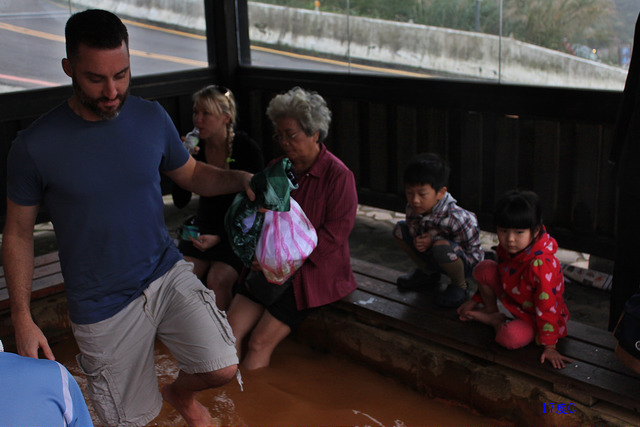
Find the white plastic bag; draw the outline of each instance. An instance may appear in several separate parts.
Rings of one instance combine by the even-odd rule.
[[[267,280],[272,283],[283,284],[301,266],[317,245],[317,235],[313,226],[298,204],[292,197],[290,210],[285,212],[266,211],[262,232],[256,247],[256,257]]]

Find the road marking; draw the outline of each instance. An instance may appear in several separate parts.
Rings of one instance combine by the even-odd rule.
[[[169,55],[159,54],[137,50],[131,49],[130,54],[134,56],[159,60],[163,60],[169,62],[173,62],[182,64],[191,65],[195,67],[205,68],[209,66],[207,61],[194,60],[186,58],[177,57]]]
[[[182,31],[164,28],[157,26],[149,24],[122,19],[124,23],[140,27],[154,30],[172,34],[201,40],[206,40],[206,36],[199,35]]]
[[[350,67],[368,71],[422,78],[429,76],[424,74],[400,70],[395,70],[386,68],[349,63],[348,62],[317,57],[278,50],[259,46],[251,45],[250,48],[254,50],[301,59],[341,66],[346,68]],[[207,61],[196,60],[168,55],[130,49],[130,54],[138,57],[158,60],[205,68],[209,65]],[[10,24],[0,22],[0,29],[58,42],[65,43],[65,37],[61,36]],[[122,21],[132,25],[201,40],[206,40],[206,37],[175,30],[162,28],[157,26],[135,22],[127,20]]]
[[[30,29],[9,24],[5,23],[0,23],[0,29],[4,29],[10,31],[31,36],[45,39],[65,43],[65,37],[52,34]]]
[[[251,49],[295,58],[318,62],[321,62],[345,67],[349,67],[389,74],[394,74],[413,77],[420,77],[422,78],[429,77],[431,75],[400,70],[357,64],[336,60],[316,57],[308,55],[293,53],[260,46],[251,45]]]
[[[151,59],[161,60],[165,61],[189,65],[196,67],[207,67],[209,62],[205,61],[195,60],[168,55],[154,53],[131,49],[130,54],[134,56]],[[0,23],[0,29],[2,29],[39,38],[64,43],[65,37],[26,28],[4,23]]]
[[[61,84],[40,80],[21,77],[3,74],[0,74],[0,80],[6,80],[19,82],[24,83],[34,84],[42,86],[53,87],[60,86]]]

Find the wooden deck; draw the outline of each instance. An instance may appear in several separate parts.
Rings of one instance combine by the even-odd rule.
[[[357,277],[359,288],[341,302],[351,309],[372,311],[396,327],[405,329],[427,339],[537,377],[574,391],[579,396],[611,402],[640,412],[640,378],[620,362],[614,354],[616,340],[609,332],[572,321],[568,325],[569,335],[558,343],[558,351],[574,360],[565,369],[557,370],[546,364],[539,364],[541,352],[539,347],[531,345],[519,350],[507,350],[495,343],[493,331],[489,326],[459,321],[454,310],[440,308],[433,304],[434,292],[401,292],[394,284],[399,272],[354,259],[352,264]]]
[[[32,288],[31,312],[34,320],[46,336],[50,344],[68,338],[71,334],[71,326],[68,314],[66,298],[64,291],[64,284],[57,251],[38,256],[34,260],[34,274]],[[7,351],[16,351],[13,326],[11,320],[9,298],[4,272],[4,268],[0,266],[0,337]]]

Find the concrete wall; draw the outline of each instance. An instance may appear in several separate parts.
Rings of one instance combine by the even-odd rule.
[[[466,78],[488,79],[508,83],[622,90],[626,76],[625,70],[511,39],[489,35],[420,25],[400,23],[369,18],[353,17],[337,14],[269,5],[249,1],[250,39],[254,42],[278,48],[299,50],[374,64],[397,64],[411,69]],[[73,0],[76,7],[101,7],[129,17],[169,23],[176,26],[204,31],[203,2],[199,0],[183,0],[179,2],[168,0]]]
[[[201,0],[182,0],[178,1],[172,0],[71,0],[71,4],[76,11],[92,8],[98,8],[112,11],[122,18],[129,18],[142,20],[146,20],[152,23],[166,23],[170,25],[187,29],[194,29],[200,32],[204,32],[206,25],[204,15],[204,2]]]
[[[622,89],[626,76],[626,70],[621,69],[504,37],[501,48],[499,37],[489,35],[421,25],[407,24],[368,18],[352,17],[336,14],[275,6],[258,3],[250,3],[250,40],[279,47],[299,49],[342,57],[349,55],[355,60],[397,64],[418,69],[465,77],[497,80],[501,73],[500,82],[591,88]],[[499,60],[502,54],[502,66]]]

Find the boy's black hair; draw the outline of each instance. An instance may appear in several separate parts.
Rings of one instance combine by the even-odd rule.
[[[494,211],[494,227],[521,229],[530,229],[533,234],[543,225],[540,200],[537,194],[531,191],[511,190],[504,194],[497,200]]]
[[[437,192],[442,188],[447,186],[450,172],[449,166],[436,153],[423,153],[418,155],[411,160],[405,169],[404,174],[404,185],[424,185],[429,184]]]
[[[124,40],[128,50],[129,43],[128,32],[126,27],[116,15],[108,11],[96,9],[91,9],[73,14],[68,20],[65,27],[66,49],[67,58],[72,59],[76,57],[80,45],[83,44],[92,48],[105,49],[115,49],[121,46]]]

